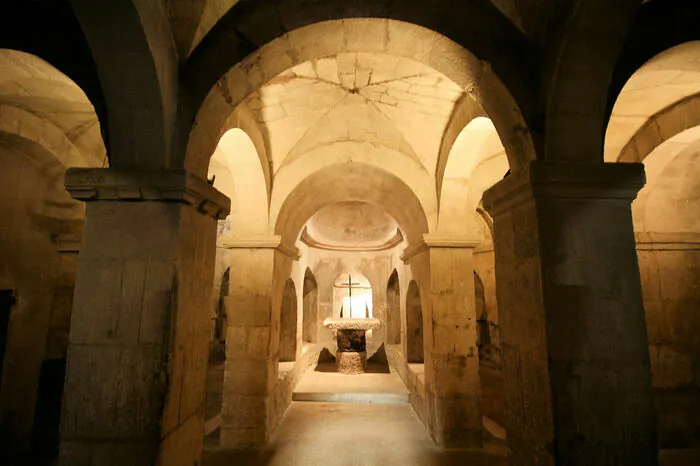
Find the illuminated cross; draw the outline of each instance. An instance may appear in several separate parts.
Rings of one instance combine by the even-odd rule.
[[[353,287],[357,288],[362,284],[358,282],[353,283],[351,275],[350,273],[348,276],[348,281],[345,283],[340,283],[339,285],[335,285],[339,288],[347,288],[349,291],[350,313],[350,317],[352,317],[352,293]],[[343,318],[343,310],[341,305],[341,313],[340,317]]]

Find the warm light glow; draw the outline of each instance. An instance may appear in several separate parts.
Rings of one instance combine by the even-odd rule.
[[[372,300],[371,292],[366,294],[352,297],[352,306],[350,306],[350,297],[343,297],[343,308],[347,314],[343,317],[352,318],[366,318],[366,308],[369,308],[369,317],[373,317]],[[352,313],[350,313],[350,309],[352,309]]]

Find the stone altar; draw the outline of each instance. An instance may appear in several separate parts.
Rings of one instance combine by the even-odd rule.
[[[324,327],[337,331],[337,337],[338,349],[336,353],[336,361],[338,372],[344,374],[360,374],[365,372],[367,358],[366,345],[366,334],[367,330],[379,328],[381,324],[378,319],[370,318],[326,318],[323,323]]]

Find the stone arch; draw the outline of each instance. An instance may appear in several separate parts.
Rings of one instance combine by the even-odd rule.
[[[387,285],[387,299],[386,297],[387,305],[387,345],[397,345],[401,343],[401,311],[400,302],[401,298],[400,291],[400,284],[397,270],[394,270],[390,276]]]
[[[229,130],[222,136],[211,160],[208,174],[210,178],[214,177],[214,187],[229,197],[231,201],[231,210],[229,227],[233,235],[260,234],[269,234],[268,219],[268,201],[266,177],[261,167],[260,161],[256,146],[248,135],[241,129],[235,128]]]
[[[406,299],[406,317],[407,327],[406,332],[407,354],[407,363],[424,363],[423,317],[420,289],[416,281],[412,280],[409,284]]]
[[[187,60],[187,76],[198,77],[196,94],[204,96],[218,79],[244,57],[255,52],[257,48],[298,29],[302,29],[323,22],[349,22],[354,20],[363,35],[368,38],[368,19],[380,19],[379,29],[388,28],[387,23],[405,23],[415,29],[431,30],[475,54],[479,59],[491,62],[497,73],[503,76],[504,82],[519,96],[529,95],[528,85],[535,85],[533,78],[535,54],[526,44],[523,34],[504,13],[491,2],[473,2],[460,4],[460,15],[454,15],[455,3],[450,0],[437,0],[429,4],[419,0],[403,0],[399,3],[385,3],[372,0],[356,0],[351,7],[342,0],[329,0],[319,3],[300,0],[281,0],[274,4],[246,2],[239,2],[223,16],[195,49]],[[379,37],[391,36],[391,30],[381,30]],[[335,41],[330,40],[320,46],[333,47]],[[411,44],[403,43],[403,48],[411,48]],[[263,26],[258,18],[266,18]],[[395,43],[401,44],[399,37]]]
[[[268,154],[268,150],[265,138],[253,113],[244,101],[236,107],[236,108],[224,122],[221,128],[211,127],[202,128],[202,131],[208,132],[210,138],[220,142],[225,135],[233,130],[238,130],[244,132],[250,140],[255,149],[259,162],[259,166],[262,171],[266,190],[266,198],[269,204],[269,200],[272,187],[272,175],[271,164]]]
[[[445,176],[445,172],[454,144],[463,132],[466,127],[474,120],[480,117],[488,117],[483,109],[472,99],[465,95],[456,104],[449,121],[445,129],[441,142],[436,169],[435,179],[438,202],[441,202],[442,185]]]
[[[304,275],[303,294],[303,321],[302,342],[317,343],[318,341],[319,322],[318,311],[318,296],[319,292],[317,283],[314,275],[311,270],[307,267]]]
[[[389,19],[381,19],[386,13],[369,18],[357,18],[316,22],[329,19],[325,11],[323,16],[302,25],[296,25],[283,34],[280,29],[259,43],[263,45],[244,59],[240,52],[228,49],[230,42],[215,44],[215,37],[229,26],[225,21],[216,27],[212,36],[205,39],[188,61],[187,73],[195,79],[200,78],[201,105],[197,112],[188,145],[185,166],[195,173],[201,172],[212,150],[212,144],[205,128],[221,128],[225,119],[252,90],[288,69],[319,57],[336,55],[342,52],[369,52],[388,53],[412,59],[418,59],[443,74],[468,92],[475,101],[482,106],[498,127],[515,169],[534,157],[534,152],[523,114],[509,91],[523,85],[523,75],[507,88],[497,77],[489,65],[480,61],[461,46],[443,36],[415,24]],[[223,55],[232,59],[226,66],[213,70],[217,63]],[[430,44],[429,49],[416,55],[416,43]],[[212,51],[220,47],[232,53],[210,55]],[[508,66],[519,63],[523,56],[517,56]],[[315,4],[304,9],[314,15]],[[368,37],[380,37],[386,40],[367,40]],[[235,19],[237,12],[236,8],[229,18]],[[509,21],[507,28],[517,31]],[[337,13],[350,10],[341,7]],[[464,25],[460,24],[459,30],[464,31]],[[318,41],[317,37],[324,37],[324,41]],[[435,10],[428,8],[432,16]],[[489,57],[492,64],[495,57]]]
[[[106,124],[107,118],[103,94],[90,48],[70,1],[41,2],[40,8],[36,2],[6,2],[3,6],[3,14],[0,18],[0,48],[23,52],[39,58],[70,78],[83,90],[95,108],[100,121]],[[106,132],[103,138],[108,139]],[[42,31],[41,35],[35,32]]]
[[[280,235],[284,244],[293,245],[301,232],[302,227],[313,214],[324,207],[340,201],[359,201],[380,206],[395,219],[410,241],[418,243],[428,230],[428,220],[420,202],[411,188],[394,175],[373,166],[360,163],[349,162],[334,165],[318,170],[305,178],[284,198],[273,193],[273,203],[271,211],[271,222],[274,226],[275,234]]]
[[[496,181],[501,178],[502,168],[499,163],[493,164],[487,164],[490,160],[502,156],[501,160],[506,160],[504,150],[493,123],[486,117],[476,117],[465,126],[456,139],[446,162],[444,177],[441,183],[440,204],[438,231],[461,234],[477,229],[473,223],[475,210],[484,190],[488,188]],[[496,167],[489,169],[490,165]]]
[[[0,49],[0,122],[3,132],[15,134],[36,142],[44,146],[57,157],[66,168],[73,166],[82,167],[104,166],[106,162],[106,154],[99,121],[93,105],[80,87],[63,73],[37,56],[9,49]]]
[[[318,147],[307,153],[296,161],[281,168],[276,175],[271,206],[272,220],[279,209],[280,201],[288,198],[295,189],[306,180],[320,170],[329,169],[340,164],[347,165],[360,165],[368,167],[368,171],[376,170],[381,173],[389,173],[398,178],[404,186],[410,187],[412,200],[416,199],[420,204],[430,228],[436,223],[437,205],[431,176],[420,164],[398,151],[374,144],[340,141],[329,145]]]
[[[570,7],[568,21],[562,18],[566,23],[563,36],[560,41],[561,46],[548,57],[544,66],[553,68],[552,77],[545,95],[547,106],[542,158],[548,161],[583,162],[597,163],[603,160],[604,131],[607,121],[606,105],[609,87],[626,32],[631,26],[640,5],[640,0],[624,0],[613,2],[606,0],[580,0]]]
[[[290,277],[285,283],[282,295],[280,314],[280,319],[279,362],[285,362],[295,361],[297,353],[297,297],[295,284]]]
[[[73,0],[71,3],[91,50],[106,102],[110,138],[108,151],[111,165],[157,169],[174,167],[172,155],[177,113],[178,93],[178,65],[177,52],[171,36],[162,2],[132,1],[104,4],[86,0]],[[208,165],[204,165],[199,175],[204,177]]]
[[[697,27],[696,20],[700,15],[700,4],[696,2],[690,2],[686,0],[667,0],[663,1],[646,1],[642,3],[633,25],[627,36],[624,48],[617,62],[612,82],[608,92],[607,109],[608,116],[612,111],[615,103],[622,89],[636,71],[655,56],[680,44],[700,40],[700,32]]]
[[[607,130],[605,145],[605,160],[611,162],[615,161],[634,162],[643,161],[645,157],[664,141],[700,123],[700,79],[691,79],[696,75],[700,75],[700,40],[675,46],[656,55],[639,68],[624,85],[614,105]]]
[[[700,217],[697,210],[700,197],[700,126],[689,136],[695,141],[677,144],[683,148],[677,152],[671,147],[667,149],[663,146],[653,152],[645,159],[645,167],[650,174],[648,183],[633,204],[632,210],[636,233],[689,235],[700,234]]]
[[[666,141],[687,130],[700,125],[700,93],[683,98],[653,115],[638,130],[621,150],[617,159],[618,162],[641,162],[655,149]]]

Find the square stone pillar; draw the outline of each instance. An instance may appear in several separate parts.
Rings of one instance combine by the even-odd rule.
[[[483,434],[480,396],[479,361],[477,343],[477,324],[473,272],[473,250],[481,240],[434,235],[425,235],[424,244],[412,253],[417,254],[416,269],[426,269],[429,274],[423,276],[421,289],[423,306],[426,395],[428,399],[430,418],[430,429],[437,445],[449,448],[480,448],[483,443]],[[410,259],[411,252],[403,260]]]
[[[84,228],[72,312],[61,430],[61,464],[74,466],[104,464],[154,465],[193,465],[199,461],[203,436],[205,385],[209,340],[209,320],[204,308],[209,300],[214,267],[216,219],[227,215],[229,200],[205,182],[185,172],[131,172],[114,169],[70,169],[66,176],[66,188],[77,199],[87,202],[87,217]]]
[[[221,237],[218,245],[226,250],[227,259],[231,264],[227,310],[226,359],[224,376],[220,444],[223,449],[240,449],[265,446],[275,427],[273,420],[274,416],[271,398],[278,377],[278,358],[281,292],[275,294],[275,285],[285,280],[275,280],[275,273],[281,273],[286,279],[289,275],[280,264],[288,262],[294,251],[288,251],[280,245],[280,236],[260,236],[256,237]]]
[[[642,164],[553,164],[534,162],[528,167],[513,173],[485,193],[484,204],[494,219],[496,274],[509,422],[507,429],[514,465],[657,465],[657,437],[652,396],[649,354],[639,272],[632,224],[631,203],[645,182]]]

